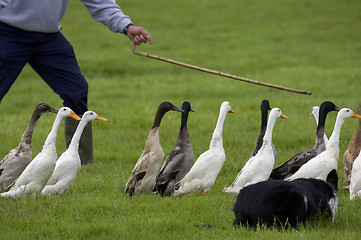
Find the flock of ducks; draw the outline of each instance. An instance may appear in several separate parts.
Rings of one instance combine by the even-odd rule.
[[[296,154],[290,159],[284,163],[280,166],[273,170],[270,176],[271,179],[285,179],[289,177],[297,172],[301,166],[322,152],[326,149],[326,145],[325,145],[328,141],[327,137],[325,134],[324,128],[326,119],[328,113],[332,111],[338,111],[340,110],[334,103],[327,101],[321,104],[319,108],[318,106],[313,107],[311,114],[315,117],[317,125],[316,134],[316,138],[314,146],[308,150],[302,150]]]
[[[181,109],[168,102],[162,102],[158,108],[142,154],[134,167],[124,188],[125,193],[131,196],[135,194],[151,194],[158,193],[164,196],[197,193],[204,195],[213,187],[217,177],[223,166],[226,159],[222,138],[223,128],[227,113],[235,113],[229,102],[225,101],[221,105],[217,122],[210,143],[209,149],[204,152],[194,161],[194,155],[188,132],[187,125],[189,112],[194,112],[189,102],[184,102]],[[0,163],[0,183],[1,197],[18,197],[35,196],[39,193],[50,196],[66,194],[73,184],[81,165],[78,150],[80,137],[86,124],[93,120],[108,120],[89,110],[80,119],[69,107],[63,107],[58,111],[47,104],[43,103],[37,106],[34,112],[17,148],[10,151]],[[247,186],[270,179],[282,179],[287,181],[302,178],[312,178],[326,180],[327,174],[338,166],[340,133],[342,125],[347,118],[359,118],[358,126],[343,157],[345,181],[349,183],[350,199],[361,196],[361,115],[361,104],[358,108],[358,115],[348,108],[339,109],[334,103],[327,101],[318,106],[313,107],[312,112],[317,124],[315,145],[310,149],[301,151],[280,166],[275,168],[277,153],[272,141],[272,131],[278,118],[288,119],[279,108],[271,108],[268,100],[263,100],[261,107],[261,127],[255,147],[251,154],[249,159],[239,172],[231,185],[223,189],[225,193],[233,195],[238,194],[240,190]],[[170,152],[163,163],[165,155],[159,141],[159,129],[163,116],[170,111],[176,111],[181,112],[181,124],[174,150]],[[57,113],[53,126],[44,144],[41,152],[32,160],[31,139],[37,120],[46,112]],[[71,117],[80,121],[72,140],[67,150],[58,159],[55,145],[57,133],[61,123],[66,117]],[[325,125],[327,114],[333,111],[338,111],[333,131],[329,139],[325,133]]]
[[[164,154],[159,142],[159,128],[161,119],[165,113],[171,110],[180,111],[173,104],[166,102],[160,104],[155,118],[153,127],[146,142],[144,150],[136,164],[124,188],[126,195],[159,193],[163,196],[172,194],[176,196],[193,193],[206,194],[212,187],[226,159],[222,138],[223,126],[227,113],[234,113],[229,102],[224,101],[221,105],[218,120],[211,140],[209,149],[200,155],[193,165],[194,156],[187,128],[188,113],[192,110],[189,102],[184,102],[182,108],[181,126],[175,149],[166,158],[161,168]],[[277,153],[272,141],[272,133],[275,123],[278,118],[288,119],[279,108],[271,108],[268,100],[264,100],[261,105],[261,127],[255,147],[251,154],[249,159],[240,171],[231,185],[222,190],[226,193],[232,195],[238,194],[240,190],[247,186],[270,179],[280,179],[288,181],[300,178],[314,178],[326,181],[327,174],[338,166],[339,146],[341,127],[345,120],[352,117],[361,119],[361,117],[348,108],[341,109],[328,100],[324,102],[319,106],[314,106],[311,113],[317,122],[315,145],[310,149],[301,151],[280,166],[275,168]],[[345,167],[345,175],[349,176],[351,182],[350,187],[350,198],[361,194],[361,140],[361,120],[359,120],[359,125],[345,153],[353,156],[348,158],[344,157]],[[329,141],[325,133],[325,125],[327,114],[333,111],[338,112],[333,131]]]
[[[5,197],[20,198],[29,196],[33,197],[40,193],[44,195],[61,195],[65,193],[69,190],[73,183],[80,167],[80,160],[78,152],[79,139],[86,124],[92,120],[101,120],[105,121],[106,119],[91,111],[84,113],[83,118],[78,117],[69,107],[63,107],[58,111],[43,102],[37,106],[30,121],[29,126],[23,135],[19,146],[13,150],[0,162],[1,184],[1,197]],[[53,112],[57,114],[51,130],[47,137],[40,153],[33,159],[31,149],[31,137],[36,123],[40,116],[46,112]],[[59,127],[63,120],[68,117],[70,117],[80,121],[71,143],[66,151],[57,160],[56,139]]]

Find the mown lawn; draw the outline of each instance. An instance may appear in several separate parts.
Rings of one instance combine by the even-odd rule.
[[[32,199],[0,199],[0,239],[235,239],[359,239],[361,235],[361,200],[350,201],[346,190],[340,190],[340,207],[334,222],[320,220],[290,231],[234,229],[232,225],[234,219],[232,208],[236,198],[222,194],[222,189],[231,183],[253,149],[260,126],[260,104],[263,99],[268,99],[273,107],[279,107],[289,120],[278,119],[273,132],[273,141],[278,153],[277,167],[300,150],[311,148],[314,144],[316,125],[314,119],[308,115],[314,106],[328,99],[340,107],[348,107],[356,111],[360,101],[361,57],[361,2],[355,0],[285,1],[212,0],[204,1],[152,1],[138,0],[134,1],[118,1],[125,13],[131,16],[135,24],[146,27],[152,34],[154,44],[137,47],[141,51],[248,78],[312,92],[311,96],[292,93],[245,83],[176,66],[132,54],[130,41],[121,35],[112,33],[106,28],[92,19],[80,1],[70,1],[68,11],[62,22],[63,33],[74,46],[80,66],[89,83],[89,108],[110,120],[106,122],[93,122],[95,165],[83,166],[72,189],[64,196],[55,198],[39,197]],[[156,195],[144,195],[131,198],[124,194],[123,188],[142,150],[159,103],[167,100],[180,107],[183,101],[189,101],[196,112],[190,113],[188,127],[195,158],[207,149],[216,123],[221,103],[227,99],[237,114],[229,114],[224,124],[223,141],[227,159],[214,186],[205,197],[196,195],[164,198]],[[39,102],[46,102],[57,108],[62,107],[62,100],[27,66],[0,105],[0,159],[17,145],[35,107]],[[160,129],[160,141],[166,155],[174,148],[180,124],[180,114],[175,112],[165,114]],[[55,118],[53,114],[46,114],[38,121],[33,137],[33,156],[39,152]],[[343,186],[342,156],[357,125],[357,119],[348,119],[343,126],[340,139],[339,186]],[[326,122],[326,135],[332,134],[336,113],[330,113]],[[64,134],[61,127],[57,140],[58,155],[65,151]]]

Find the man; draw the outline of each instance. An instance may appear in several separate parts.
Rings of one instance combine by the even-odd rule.
[[[24,67],[28,63],[41,77],[63,100],[63,105],[71,108],[76,114],[82,115],[87,109],[88,84],[81,72],[76,59],[72,46],[60,32],[61,28],[59,22],[65,14],[69,0],[58,0],[54,1],[44,0],[21,1],[17,0],[0,0],[0,101],[2,100]],[[107,26],[111,31],[124,34],[137,45],[148,42],[152,43],[151,35],[142,27],[133,25],[130,18],[124,14],[114,0],[81,0],[93,18]],[[91,124],[88,124],[83,133],[80,143],[79,152],[82,164],[93,163],[92,134]],[[65,122],[65,138],[68,146],[78,123],[69,118]]]

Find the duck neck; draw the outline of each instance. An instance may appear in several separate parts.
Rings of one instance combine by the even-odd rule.
[[[317,148],[319,146],[324,144],[325,142],[324,135],[325,137],[324,132],[324,127],[320,127],[318,126],[316,131],[316,135],[315,146],[313,146]]]
[[[325,123],[328,111],[327,113],[324,108],[321,108],[319,112],[319,117],[317,125],[316,134],[316,143],[322,144],[322,142],[324,142],[324,132]]]
[[[189,138],[188,132],[187,129],[187,124],[189,111],[184,111],[183,113],[182,111],[181,120],[181,124],[178,136],[178,139],[182,139]],[[178,141],[177,142],[178,144]]]
[[[272,117],[271,118],[271,114],[268,120],[267,128],[263,138],[263,145],[267,144],[272,142],[272,132],[275,124],[276,118]]]
[[[189,111],[184,111],[183,113],[182,111],[181,118],[181,123],[180,130],[181,130],[186,127],[187,127],[187,124]]]
[[[48,146],[52,146],[55,147],[56,139],[58,130],[63,119],[62,117],[58,116],[57,116],[54,122],[51,130],[46,139],[44,144],[43,149]]]
[[[155,116],[152,128],[149,133],[147,141],[148,144],[145,144],[150,147],[152,146],[149,146],[149,143],[151,143],[151,145],[156,144],[160,145],[159,136],[159,129],[161,121],[163,117],[167,111],[165,111],[161,108],[158,108],[158,109]]]
[[[211,148],[219,147],[219,146],[223,147],[222,135],[224,122],[226,117],[227,112],[221,111],[221,112],[217,121],[217,123],[215,129],[213,133],[211,142],[210,147]]]
[[[161,123],[161,121],[163,117],[167,111],[165,111],[161,108],[158,108],[158,109],[155,116],[152,128],[156,128],[156,127],[160,128],[159,127]]]
[[[265,129],[267,126],[268,110],[267,108],[265,111],[262,111],[261,120],[261,129]]]
[[[334,128],[332,133],[327,144],[326,149],[327,150],[332,149],[330,148],[335,149],[338,151],[339,147],[339,143],[341,128],[345,120],[345,118],[341,118],[337,117],[336,120]]]
[[[260,147],[262,145],[263,139],[264,138],[267,127],[267,120],[268,114],[268,110],[264,111],[262,111],[262,115],[260,132],[258,137],[256,145]]]
[[[83,119],[85,120],[81,120],[78,125],[74,134],[73,135],[72,139],[68,147],[68,148],[77,149],[79,148],[79,144],[82,133],[84,129],[87,125],[89,122],[90,121]]]
[[[33,113],[27,128],[24,133],[23,132],[21,143],[19,144],[23,143],[31,145],[32,136],[35,126],[41,115],[34,111],[34,113]]]
[[[186,126],[182,128],[181,128],[179,132],[176,144],[176,146],[180,146],[184,144],[186,144],[190,142],[189,138],[188,129],[187,131],[187,126]]]

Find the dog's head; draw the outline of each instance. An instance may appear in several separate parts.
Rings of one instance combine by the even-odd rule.
[[[338,189],[338,177],[337,172],[334,168],[327,176],[326,181],[332,188],[336,193]]]

